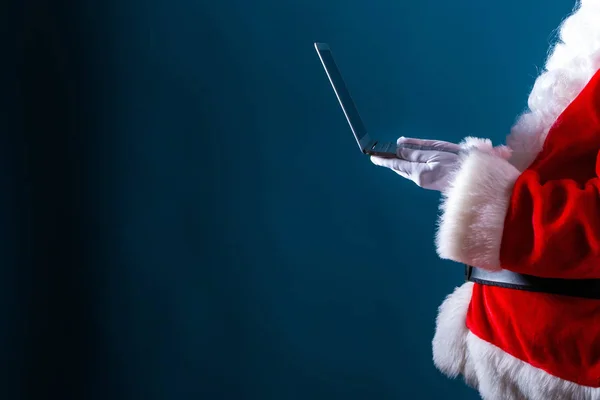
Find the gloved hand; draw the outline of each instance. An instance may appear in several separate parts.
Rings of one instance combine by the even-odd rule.
[[[510,158],[510,149],[504,146],[492,147],[491,141],[486,139],[468,138],[460,144],[436,140],[427,140],[401,137],[397,141],[399,146],[397,150],[397,158],[383,158],[374,156],[370,157],[374,164],[389,168],[405,178],[411,180],[419,186],[425,189],[443,191],[448,185],[452,173],[459,165],[461,154],[465,154],[473,148],[492,153],[505,159]]]

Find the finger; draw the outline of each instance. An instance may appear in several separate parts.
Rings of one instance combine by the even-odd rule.
[[[396,153],[398,158],[409,162],[418,163],[427,163],[432,159],[436,157],[436,155],[440,154],[440,151],[429,151],[407,148],[401,147],[397,147]]]
[[[460,146],[456,144],[444,141],[437,140],[421,139],[412,138],[400,137],[397,141],[398,146],[404,148],[408,148],[416,150],[427,150],[444,151],[449,152],[456,153],[460,151]]]
[[[393,169],[396,165],[397,161],[401,161],[399,159],[395,158],[386,158],[374,156],[371,156],[370,158],[372,162],[376,165]]]
[[[386,167],[393,170],[403,176],[407,178],[409,177],[411,171],[413,170],[414,164],[408,161],[395,158],[384,158],[375,156],[371,156],[371,160],[374,164],[379,166]]]
[[[441,151],[425,150],[418,150],[407,148],[403,148],[399,147],[396,152],[397,158],[408,161],[408,162],[418,164],[437,162],[443,161],[451,163],[457,159],[458,155],[457,153]]]
[[[450,142],[440,141],[442,140],[417,138],[405,137],[403,136],[397,139],[397,144],[405,143],[409,144],[413,144],[429,146],[433,146],[433,145],[446,143],[451,144]]]

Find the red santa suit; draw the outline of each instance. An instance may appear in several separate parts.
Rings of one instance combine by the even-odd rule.
[[[436,241],[437,250],[440,257],[492,271],[505,270],[547,278],[578,279],[600,277],[600,0],[583,0],[579,8],[561,25],[560,40],[550,54],[544,71],[537,79],[529,99],[529,110],[517,122],[506,141],[513,153],[508,160],[494,153],[475,150],[464,156],[444,195]],[[467,383],[477,389],[484,399],[577,400],[600,399],[600,300],[517,290],[468,282],[457,288],[440,306],[433,343],[434,364],[448,376],[462,375]]]

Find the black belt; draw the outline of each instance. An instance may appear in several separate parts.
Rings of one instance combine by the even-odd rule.
[[[498,272],[491,272],[467,265],[465,267],[465,276],[466,280],[480,284],[527,291],[553,294],[592,299],[600,299],[600,279],[568,279],[544,278],[515,273],[507,270],[502,270]]]

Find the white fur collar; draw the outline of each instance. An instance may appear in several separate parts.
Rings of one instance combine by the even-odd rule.
[[[513,151],[513,157],[510,162],[521,170],[527,168],[541,150],[547,134],[558,117],[582,90],[600,67],[600,0],[581,0],[574,12],[560,26],[558,34],[558,41],[550,51],[544,70],[536,80],[528,101],[528,110],[520,116],[507,138],[507,144]]]

